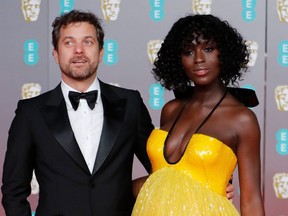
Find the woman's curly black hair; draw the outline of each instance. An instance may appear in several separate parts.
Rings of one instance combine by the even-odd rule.
[[[214,41],[219,51],[219,61],[221,69],[220,78],[225,86],[231,84],[234,86],[238,86],[237,79],[240,80],[244,72],[247,72],[247,64],[249,60],[249,51],[242,36],[237,31],[235,28],[231,27],[227,21],[223,21],[212,15],[189,15],[179,19],[172,27],[161,46],[154,63],[154,68],[152,69],[152,73],[157,81],[164,87],[169,90],[185,90],[191,83],[184,71],[181,62],[181,53],[191,45],[193,40],[197,41],[201,38],[208,41]]]

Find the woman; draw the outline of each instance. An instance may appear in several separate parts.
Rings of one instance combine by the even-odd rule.
[[[252,215],[256,216],[264,215],[260,186],[260,130],[257,118],[253,112],[245,106],[245,98],[241,100],[234,96],[235,90],[227,86],[238,87],[237,80],[241,80],[243,75],[247,70],[247,65],[249,58],[249,52],[241,35],[226,22],[212,15],[190,15],[178,20],[167,35],[157,55],[153,72],[156,79],[168,90],[173,90],[182,96],[167,103],[163,108],[161,115],[160,128],[153,130],[147,144],[147,149],[152,166],[152,173],[143,186],[137,198],[132,215],[165,215],[187,216],[196,215],[239,215],[235,207],[226,197],[226,189],[229,179],[238,163],[239,180],[241,191],[240,200],[242,216]]]

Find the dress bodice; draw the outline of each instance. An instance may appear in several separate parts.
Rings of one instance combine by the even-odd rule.
[[[144,216],[151,215],[158,216],[162,215],[201,216],[211,215],[228,216],[240,216],[234,205],[226,198],[226,190],[228,182],[236,166],[237,160],[236,156],[233,151],[229,147],[219,140],[203,134],[198,133],[201,127],[205,124],[224,98],[227,92],[222,97],[202,122],[191,137],[180,159],[174,163],[170,163],[165,157],[165,147],[166,139],[173,129],[186,105],[183,106],[172,126],[168,132],[160,129],[154,129],[151,134],[147,142],[147,152],[152,165],[152,173],[145,182],[139,193],[133,209],[132,216]]]
[[[217,139],[206,135],[197,133],[192,136],[180,160],[176,163],[169,163],[164,156],[164,142],[169,132],[159,129],[154,129],[149,138],[147,144],[147,150],[152,166],[152,171],[154,172],[163,168],[168,167],[179,170],[180,171],[200,182],[207,188],[209,188],[213,191],[223,196],[226,196],[226,188],[229,180],[236,166],[237,160],[236,156],[232,150],[232,149]]]

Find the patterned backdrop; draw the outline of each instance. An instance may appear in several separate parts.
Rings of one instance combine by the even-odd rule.
[[[163,39],[174,22],[179,18],[190,13],[210,13],[228,21],[232,26],[236,27],[246,40],[253,54],[249,63],[250,71],[240,83],[240,87],[251,88],[256,91],[260,104],[252,110],[257,114],[262,133],[261,153],[262,163],[262,186],[267,216],[288,216],[288,87],[288,0],[152,0],[34,0],[1,0],[0,7],[1,62],[0,97],[1,102],[0,115],[0,177],[2,177],[2,167],[6,146],[8,131],[19,99],[33,97],[53,88],[60,82],[60,72],[52,56],[51,33],[51,24],[55,17],[62,13],[75,9],[88,10],[95,13],[102,19],[105,32],[105,54],[103,62],[98,70],[98,78],[111,84],[139,90],[149,110],[155,126],[159,126],[160,110],[167,101],[173,98],[173,94],[165,90],[155,82],[151,72],[153,62]],[[31,184],[33,189],[30,198],[33,210],[36,208],[38,188],[37,182],[34,178]],[[133,171],[133,178],[147,174],[136,158]],[[239,190],[236,170],[234,177],[234,184],[236,188],[236,194],[233,201],[239,210]],[[0,207],[0,215],[4,215],[3,207]]]

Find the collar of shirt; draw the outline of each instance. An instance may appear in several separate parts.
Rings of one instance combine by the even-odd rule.
[[[70,101],[68,96],[69,92],[69,91],[73,91],[80,92],[71,87],[62,80],[61,83],[61,87],[62,91],[67,107],[68,111],[69,110],[73,109]],[[101,92],[100,87],[99,80],[96,78],[94,82],[92,84],[87,90],[86,92],[94,90],[96,90],[98,91],[98,95],[97,99],[96,104],[101,104]]]

